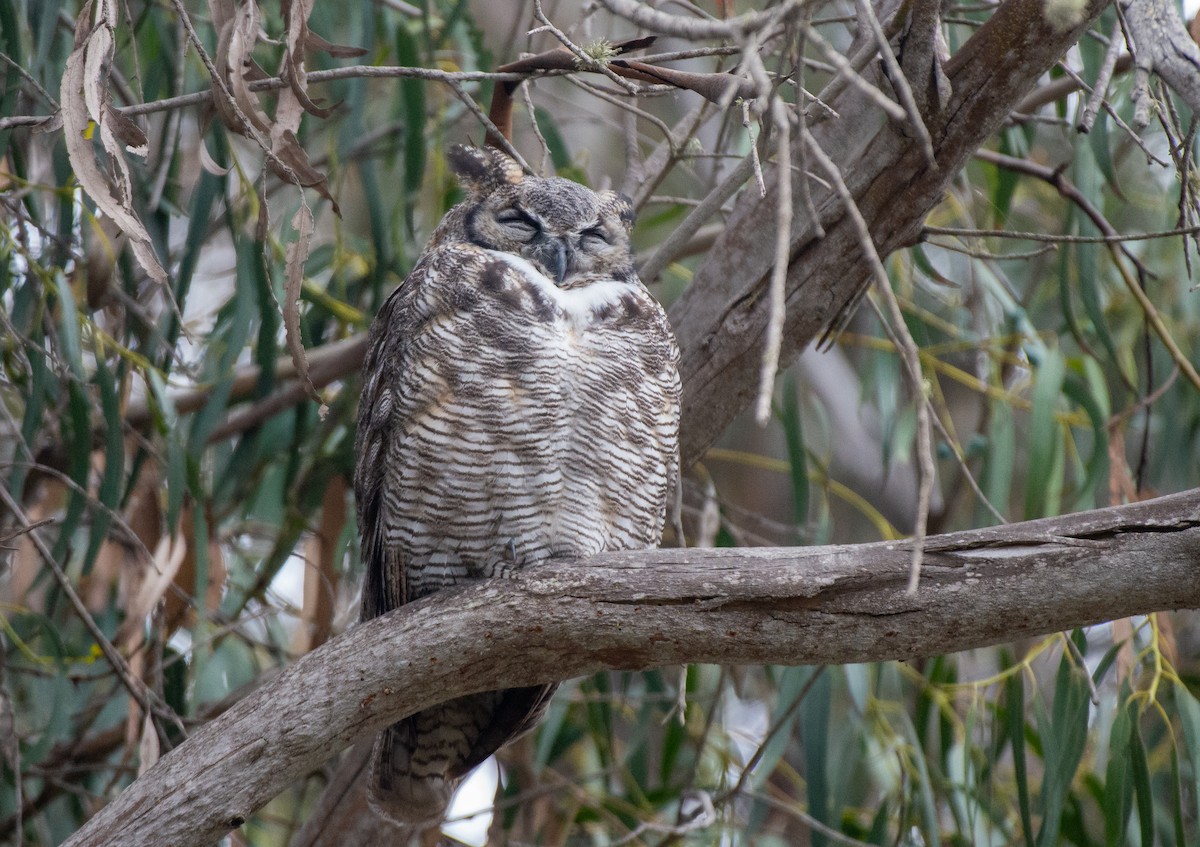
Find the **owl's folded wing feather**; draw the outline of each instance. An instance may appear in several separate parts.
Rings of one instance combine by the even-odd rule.
[[[403,604],[406,597],[404,567],[398,551],[387,549],[384,505],[388,440],[398,434],[396,425],[398,406],[396,374],[405,370],[410,353],[410,341],[416,328],[412,310],[406,307],[412,285],[420,284],[415,271],[385,302],[372,326],[369,334],[355,445],[356,464],[354,484],[365,571],[361,609],[362,620],[374,618]]]

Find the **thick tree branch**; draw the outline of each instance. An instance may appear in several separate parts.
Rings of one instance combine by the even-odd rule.
[[[1200,606],[1200,493],[1199,489],[1130,506],[928,538],[921,591],[913,597],[906,592],[911,553],[905,542],[806,548],[641,551],[538,566],[514,577],[443,592],[356,627],[304,657],[168,754],[69,840],[67,845],[200,845],[213,842],[290,784],[365,734],[441,700],[486,689],[545,683],[607,669],[640,669],[685,662],[819,664],[910,658],[962,650],[1158,610]]]
[[[1076,42],[1084,27],[1107,5],[1107,0],[1090,0],[1076,24],[1063,28],[1046,18],[1044,0],[1008,0],[943,67],[951,93],[942,113],[930,120],[936,168],[931,167],[902,124],[886,121],[858,90],[849,87],[831,104],[841,117],[811,126],[812,135],[837,164],[868,226],[880,257],[917,240],[924,217],[941,201],[947,186],[978,147],[995,131],[1038,80]],[[751,191],[743,192],[723,234],[670,313],[683,353],[684,404],[681,449],[685,464],[696,461],[753,397],[758,359],[768,318],[766,291],[773,251],[774,228],[762,225],[774,216],[774,190],[765,199]],[[786,362],[852,304],[870,276],[852,221],[835,192],[814,183],[809,186],[820,220],[814,221],[800,208],[794,219],[782,363]]]
[[[1119,5],[1125,16],[1133,42],[1138,81],[1135,87],[1135,123],[1140,129],[1148,124],[1150,117],[1150,99],[1144,80],[1153,71],[1194,110],[1200,110],[1200,49],[1190,36],[1180,16],[1177,6],[1164,0],[1121,0]]]

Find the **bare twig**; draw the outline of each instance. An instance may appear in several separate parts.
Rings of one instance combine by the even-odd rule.
[[[1092,129],[1099,110],[1105,98],[1121,52],[1121,44],[1123,40],[1120,36],[1120,26],[1118,21],[1114,25],[1102,64],[1093,86],[1085,108],[1077,127],[1080,132],[1087,133]]]
[[[593,70],[603,74],[620,87],[631,94],[636,93],[638,87],[633,85],[613,72],[608,63],[598,60],[572,41],[566,34],[552,23],[543,10],[541,0],[534,0],[534,17],[543,25],[538,29],[549,32],[574,56],[578,67]]]
[[[758,394],[755,406],[755,421],[762,427],[769,421],[775,376],[779,366],[786,307],[785,286],[789,263],[793,216],[790,127],[789,115],[782,101],[776,96],[771,96],[772,126],[776,142],[776,234],[774,258],[768,287],[769,317],[764,336],[764,348],[760,370]]]
[[[801,201],[810,221],[814,227],[816,238],[824,238],[824,231],[812,197],[809,181],[807,161],[807,145],[801,143],[797,148],[796,163],[799,173],[799,192]],[[803,97],[807,96],[820,103],[804,89],[804,78],[805,62],[796,62],[794,82],[798,95],[797,100],[798,106],[796,110],[799,131],[802,136],[808,133],[807,110],[803,105]],[[809,26],[810,6],[806,5],[801,12],[801,25],[797,37],[797,52],[802,56]]]
[[[639,274],[645,282],[653,282],[665,267],[679,256],[682,249],[698,231],[701,227],[749,179],[753,170],[753,160],[748,154],[703,200],[671,233],[639,269]]]
[[[510,139],[511,133],[511,126],[507,133],[495,124],[488,115],[484,113],[474,99],[462,87],[457,81],[450,81],[446,82],[459,99],[485,128],[488,143],[502,150],[516,161],[527,172],[532,173],[532,169],[512,144]]]
[[[1147,160],[1165,167],[1167,163],[1158,156],[1141,137],[1138,131],[1128,125],[1107,98],[1101,98],[1100,104],[1116,126],[1121,129],[1132,142],[1137,145],[1147,158]],[[1076,79],[1081,89],[1088,92],[1090,96],[1094,91],[1079,74],[1065,62],[1061,62],[1060,66],[1066,76]]]
[[[1081,236],[998,229],[987,229],[948,227],[925,225],[922,229],[923,235],[943,235],[967,238],[1001,238],[1044,242],[1050,244],[1109,244],[1152,240],[1171,237],[1195,235],[1200,233],[1200,225],[1190,226],[1147,233],[1114,233],[1109,235]],[[1010,258],[1007,256],[999,256],[996,258]]]
[[[675,129],[669,138],[659,143],[652,153],[643,161],[639,182],[631,183],[627,174],[622,183],[622,190],[632,197],[635,209],[639,209],[654,192],[678,157],[682,148],[695,134],[712,105],[706,100],[698,103],[676,123]]]
[[[750,758],[742,768],[736,783],[713,801],[717,805],[721,805],[741,794],[748,779],[764,755],[771,741],[786,727],[790,724],[791,719],[797,712],[814,685],[818,682],[827,666],[821,665],[815,667],[813,671],[793,700],[775,722],[759,743]]]
[[[366,347],[366,332],[345,339],[308,350],[309,375],[314,386],[319,389],[335,380],[356,372],[361,367]],[[239,368],[232,376],[228,395],[230,402],[241,400],[252,395],[261,377],[261,368],[256,363]],[[196,411],[203,407],[216,387],[210,385],[191,388],[169,395],[177,414],[184,414]],[[125,418],[128,425],[137,428],[145,425],[151,420],[151,408],[146,400],[135,400],[129,405]],[[289,355],[276,360],[274,376],[277,381],[295,379],[297,375],[296,366]],[[305,395],[302,390],[296,401]]]
[[[611,12],[653,32],[674,36],[693,41],[709,39],[733,39],[756,32],[769,26],[781,17],[788,14],[803,5],[802,0],[788,0],[779,7],[768,11],[747,13],[741,16],[725,20],[704,20],[679,16],[661,12],[635,0],[599,0],[600,4]]]
[[[542,132],[537,119],[536,108],[533,102],[530,90],[531,85],[524,85],[520,87],[523,103],[531,130],[538,142],[541,152],[541,157],[536,174],[545,175],[547,162],[551,157],[551,152],[547,141]]]
[[[665,139],[669,139],[671,135],[671,127],[658,117],[637,107],[633,103],[612,94],[576,76],[568,76],[567,81],[584,91],[655,126],[662,134]]]
[[[1014,113],[1026,114],[1035,112],[1043,106],[1061,99],[1083,88],[1083,82],[1080,78],[1060,77],[1037,88],[1024,98],[1014,109]],[[1130,54],[1126,53],[1119,56],[1114,68],[1114,74],[1123,74],[1133,67],[1133,58]]]
[[[817,162],[831,180],[853,224],[863,253],[878,289],[888,306],[890,320],[881,321],[899,352],[915,397],[917,416],[916,444],[918,460],[918,501],[914,524],[912,555],[908,592],[916,593],[924,551],[924,542],[935,472],[932,451],[932,434],[925,388],[920,366],[919,349],[910,334],[865,220],[836,165],[809,135],[804,140]]]
[[[837,75],[826,86],[819,95],[819,101],[830,102],[835,99],[846,85],[852,85],[868,96],[874,105],[879,106],[892,120],[903,121],[908,117],[904,108],[889,98],[875,86],[861,76],[861,72],[875,55],[876,51],[873,45],[861,50],[848,60],[825,39],[818,32],[812,25],[805,25],[804,30],[807,39],[817,45],[837,71]]]

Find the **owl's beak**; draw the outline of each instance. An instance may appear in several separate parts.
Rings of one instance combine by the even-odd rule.
[[[562,283],[571,264],[573,257],[571,249],[565,237],[545,237],[537,247],[535,253],[536,257],[554,278],[557,285]]]

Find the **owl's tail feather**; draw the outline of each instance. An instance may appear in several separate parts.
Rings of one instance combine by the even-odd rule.
[[[377,737],[372,755],[368,803],[376,813],[399,824],[411,826],[434,825],[442,820],[459,780],[450,778],[443,773],[430,772],[418,773],[414,770],[412,759],[414,751],[413,730],[410,717],[386,729]]]
[[[376,812],[399,823],[412,826],[437,824],[443,818],[454,790],[471,771],[505,744],[533,728],[545,710],[557,685],[550,685],[485,692],[455,699],[430,708],[399,721],[378,735],[372,755],[369,802]]]

